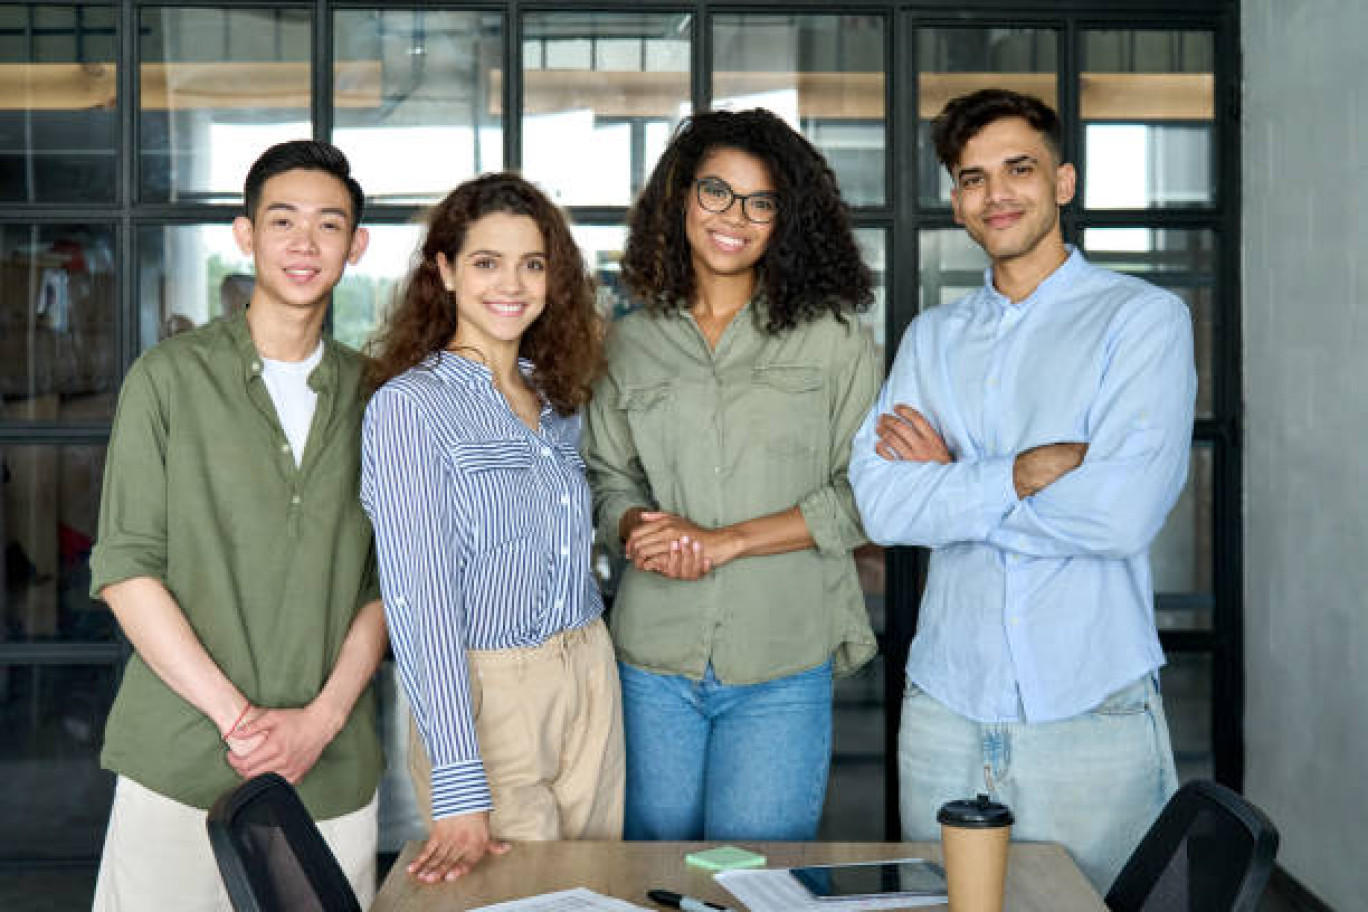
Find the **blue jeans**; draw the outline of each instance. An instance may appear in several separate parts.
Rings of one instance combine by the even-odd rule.
[[[1112,694],[1094,709],[1070,719],[1034,724],[1019,722],[985,724],[960,716],[908,681],[905,692],[899,738],[900,811],[903,839],[916,841],[940,839],[936,813],[943,802],[986,792],[1010,806],[1015,816],[1013,840],[1059,842],[1067,848],[1096,889],[1103,894],[1178,785],[1161,698],[1150,675]]]
[[[814,840],[824,801],[831,753],[832,674],[830,661],[812,670],[758,684],[730,686],[720,683],[709,666],[702,681],[651,673],[620,662],[627,763],[624,837],[631,840]]]

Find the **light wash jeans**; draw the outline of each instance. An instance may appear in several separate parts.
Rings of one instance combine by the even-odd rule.
[[[720,683],[709,666],[702,681],[651,673],[620,662],[627,764],[624,837],[631,840],[814,840],[824,801],[831,753],[832,674],[830,661],[814,669],[759,684],[730,686]]]
[[[899,744],[901,830],[905,841],[939,840],[938,809],[946,801],[986,792],[1009,806],[1014,814],[1013,840],[1059,842],[1067,848],[1096,889],[1103,894],[1178,785],[1162,701],[1151,675],[1110,695],[1096,708],[1071,719],[1035,724],[1016,722],[985,724],[957,715],[908,680],[903,703]]]

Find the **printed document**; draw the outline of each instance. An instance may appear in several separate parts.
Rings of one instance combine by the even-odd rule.
[[[603,896],[584,887],[483,906],[472,912],[653,912],[648,909],[620,900]]]

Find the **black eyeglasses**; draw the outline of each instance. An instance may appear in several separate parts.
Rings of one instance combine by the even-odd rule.
[[[695,180],[695,189],[698,202],[705,210],[715,213],[725,213],[733,203],[739,201],[745,218],[754,223],[765,224],[773,222],[779,210],[779,200],[777,194],[770,192],[760,192],[749,194],[737,194],[727,182],[717,177],[707,177]]]

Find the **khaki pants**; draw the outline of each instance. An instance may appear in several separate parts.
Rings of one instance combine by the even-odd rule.
[[[144,912],[148,910],[176,910],[180,912],[233,912],[207,836],[205,811],[180,803],[148,789],[122,775],[118,778],[92,906],[95,912]],[[318,822],[318,827],[339,862],[363,908],[370,906],[376,887],[377,809],[375,798],[356,812]]]
[[[479,747],[494,806],[489,822],[495,838],[528,841],[567,839],[618,840],[622,834],[625,772],[620,688],[611,640],[601,619],[586,626],[557,634],[537,648],[469,651],[470,691]],[[419,808],[431,823],[431,766],[415,722],[410,719],[409,768]]]

